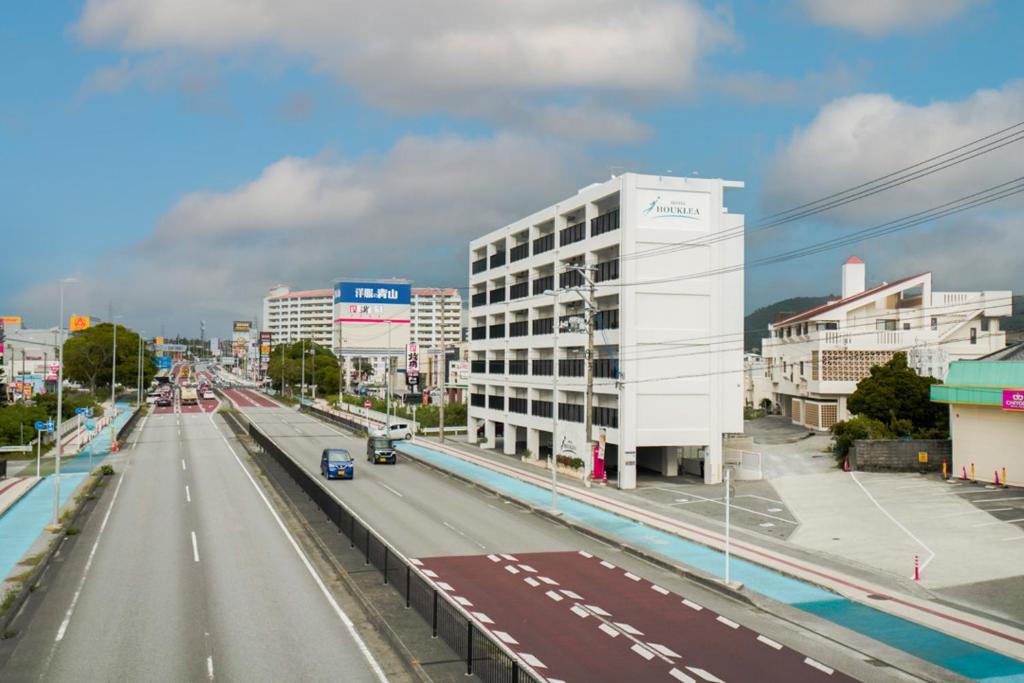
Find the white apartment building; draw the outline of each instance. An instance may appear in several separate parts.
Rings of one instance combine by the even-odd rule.
[[[262,318],[263,330],[271,332],[273,346],[282,343],[290,343],[304,339],[311,340],[329,348],[334,348],[333,339],[334,298],[332,289],[323,289],[292,292],[288,286],[278,285],[270,289],[264,298]]]
[[[741,350],[723,350],[714,340],[743,328],[743,216],[727,212],[722,198],[727,189],[743,187],[741,182],[628,174],[583,188],[575,195],[470,242],[469,435],[482,429],[484,446],[512,455],[529,449],[533,457],[552,452],[591,461],[590,443],[605,435],[605,464],[620,488],[635,488],[637,468],[669,475],[677,474],[680,461],[698,462],[708,484],[721,480],[723,434],[742,432],[743,363]],[[571,264],[586,265],[596,285],[593,430],[584,435],[586,333],[562,326],[584,315],[581,295],[569,289],[584,284],[580,272],[565,270]],[[729,272],[710,274],[728,266]]]
[[[762,341],[763,371],[771,385],[774,401],[793,422],[817,430],[828,430],[836,421],[848,419],[847,399],[855,390],[858,382],[869,375],[871,367],[888,362],[897,351],[907,352],[909,365],[922,375],[945,379],[951,361],[976,359],[1005,347],[1005,333],[1000,330],[999,318],[1012,315],[1011,291],[938,292],[932,290],[932,274],[927,272],[866,288],[866,264],[858,257],[850,257],[842,267],[842,297],[769,325],[769,336]]]
[[[438,349],[457,345],[461,340],[462,299],[456,288],[411,288],[411,319],[410,340],[424,349]]]

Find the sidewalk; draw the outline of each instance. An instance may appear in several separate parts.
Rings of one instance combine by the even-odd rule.
[[[13,477],[0,481],[0,517],[35,486],[42,479],[34,476],[26,477]]]
[[[878,576],[863,568],[855,568],[763,538],[741,533],[735,534],[732,546],[731,578],[743,584],[742,593],[771,612],[771,601],[807,612],[967,677],[977,679],[1024,680],[1024,631],[1002,622],[964,612],[932,600],[927,593],[911,583]],[[687,567],[708,577],[722,578],[724,567],[724,537],[703,518],[694,519],[681,510],[635,506],[630,493],[604,487],[585,489],[579,482],[559,479],[560,509],[564,520],[678,566]],[[542,510],[550,507],[549,471],[451,439],[444,448],[432,439],[420,439],[414,444],[403,444],[398,448],[406,454]]]

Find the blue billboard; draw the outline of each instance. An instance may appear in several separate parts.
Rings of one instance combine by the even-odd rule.
[[[158,369],[172,369],[172,360],[171,356],[158,356],[153,359],[155,364]]]
[[[344,281],[336,283],[334,296],[336,304],[346,303],[351,304],[386,304],[407,305],[411,304],[411,284],[403,282],[366,282]]]

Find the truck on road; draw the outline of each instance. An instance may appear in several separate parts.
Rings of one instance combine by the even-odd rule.
[[[181,405],[198,405],[198,394],[197,389],[193,386],[189,386],[181,388],[180,401]]]

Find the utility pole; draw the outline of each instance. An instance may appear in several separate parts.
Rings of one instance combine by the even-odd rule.
[[[117,359],[116,355],[117,351],[117,322],[111,314],[111,321],[113,325],[112,379],[111,380],[111,415],[116,417],[116,394],[115,390],[116,382],[116,369]]]
[[[446,350],[442,339],[442,346],[440,351],[441,359],[440,375],[439,414],[439,430],[440,443],[444,444],[445,413],[446,391],[446,378],[445,376],[447,367]]]
[[[301,371],[300,394],[300,404],[304,398],[305,382],[305,358],[306,354],[305,349],[305,340],[304,337],[301,341]]]
[[[391,320],[388,321],[387,354],[387,368],[385,381],[386,383],[386,436],[390,439],[391,416],[391,373],[392,375],[391,366],[392,354],[391,339]]]
[[[596,290],[596,285],[589,273],[595,270],[595,266],[577,265],[570,265],[570,270],[577,272],[586,285],[587,296],[583,296],[585,308],[585,322],[587,330],[587,345],[585,357],[586,386],[585,401],[585,435],[587,451],[584,472],[593,467],[593,445],[592,436],[593,396],[594,334],[594,325],[597,309],[595,296]]]

